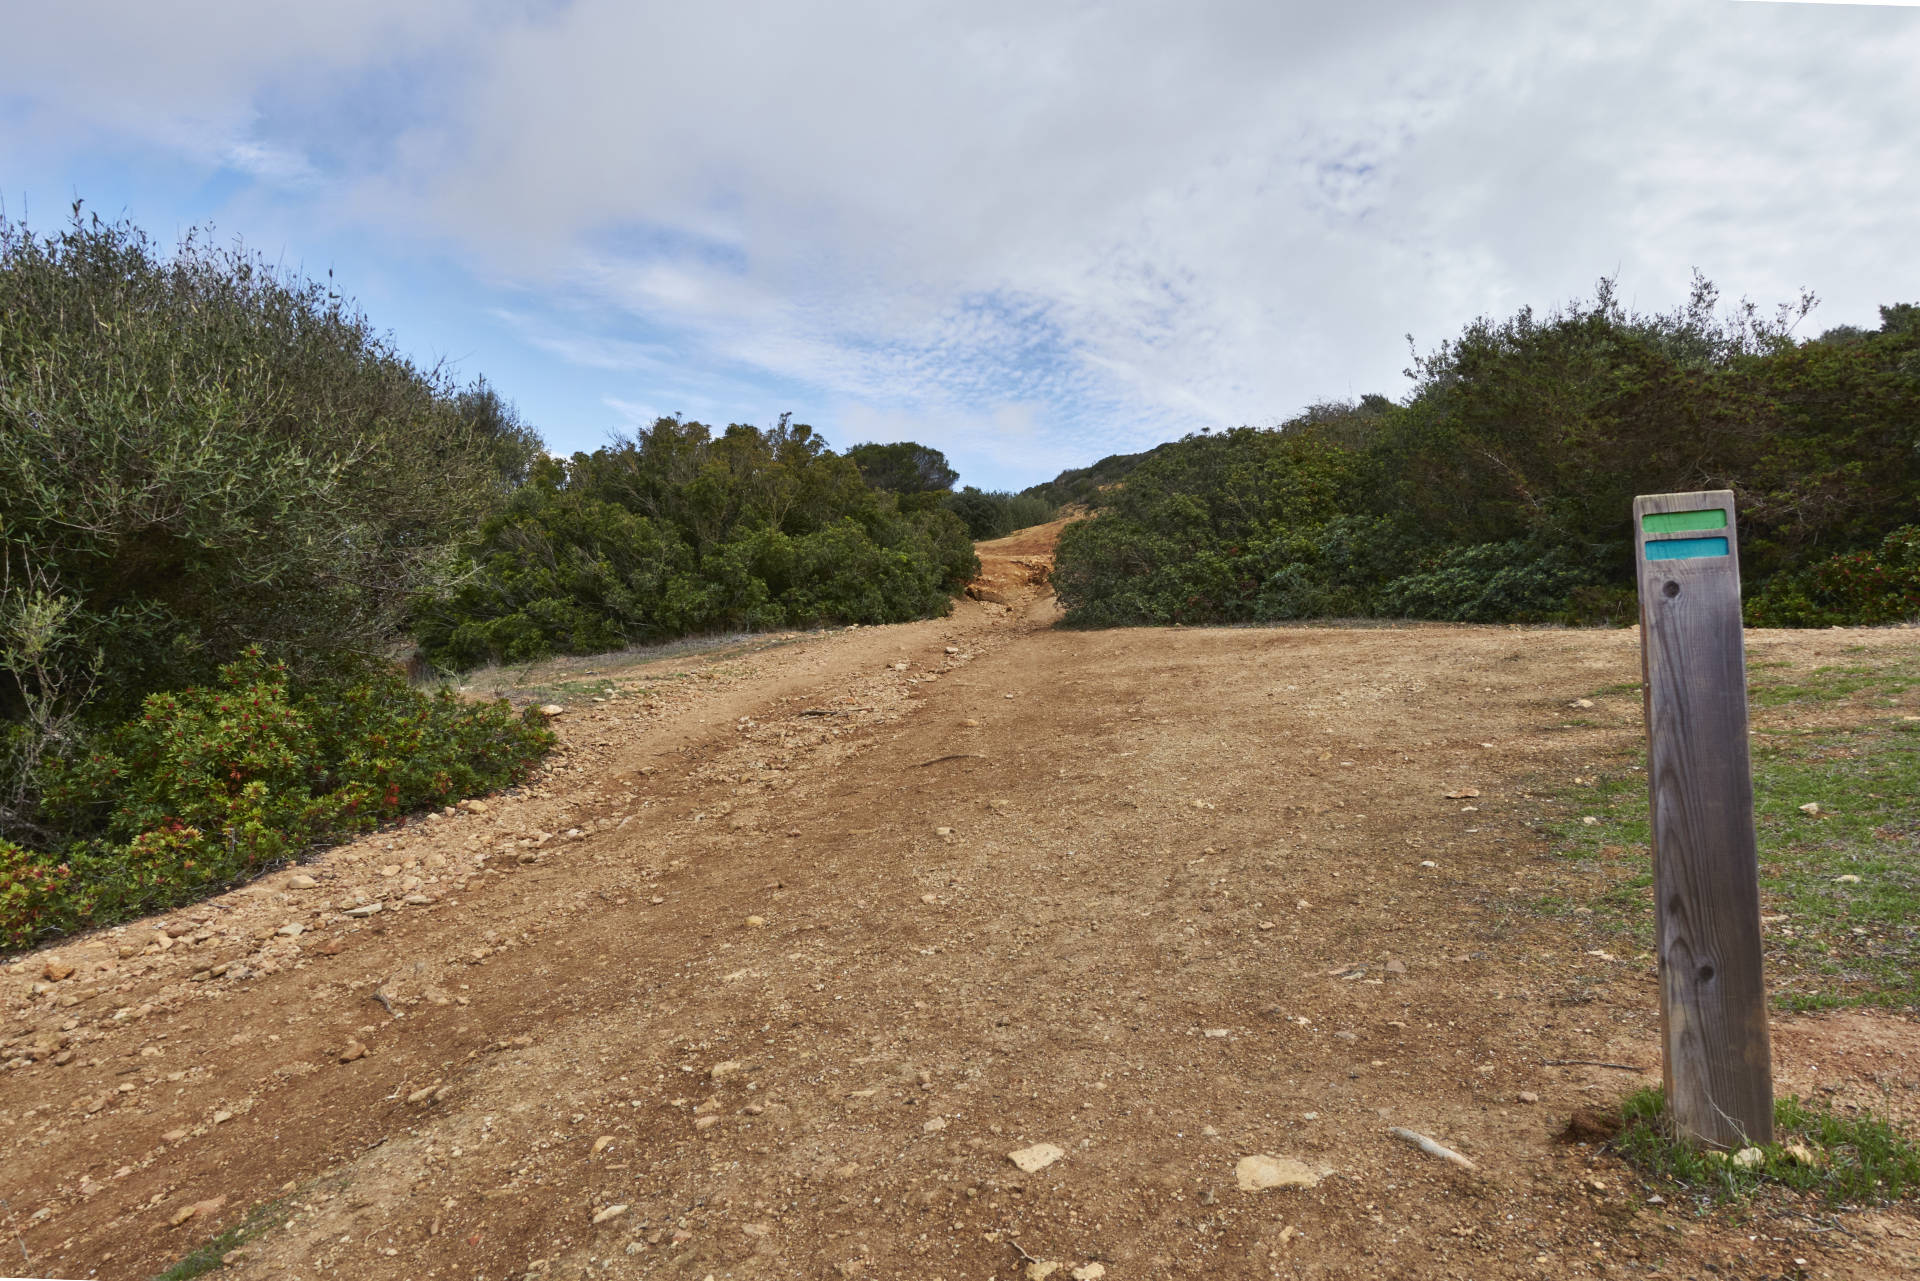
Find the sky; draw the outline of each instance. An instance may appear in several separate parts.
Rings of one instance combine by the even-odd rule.
[[[0,209],[50,230],[76,198],[168,240],[200,224],[311,276],[328,272],[410,356],[488,378],[562,454],[674,413],[712,423],[769,423],[788,410],[836,445],[910,438],[945,450],[968,483],[1006,489],[1207,427],[1275,424],[1314,402],[1407,393],[1411,350],[1427,351],[1477,317],[1568,303],[1611,275],[1630,306],[1660,311],[1684,302],[1693,271],[1768,308],[1810,287],[1822,301],[1806,326],[1877,325],[1878,304],[1920,300],[1920,7],[1706,0],[1480,0],[1468,7],[1413,0],[1183,0],[1176,4],[1007,0],[657,4],[639,0],[66,1],[13,7],[0,48]]]

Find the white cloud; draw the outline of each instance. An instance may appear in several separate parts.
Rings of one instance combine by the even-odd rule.
[[[610,396],[602,398],[602,403],[617,414],[622,425],[628,429],[649,427],[664,415],[654,406]]]
[[[275,185],[294,187],[307,187],[318,180],[320,174],[306,156],[295,150],[249,140],[231,143],[224,151],[225,162],[231,167]]]
[[[317,211],[461,262],[477,277],[546,299],[558,321],[521,327],[525,342],[574,368],[632,379],[621,404],[717,402],[769,381],[812,390],[804,417],[920,435],[947,431],[956,450],[1042,462],[1075,450],[1135,447],[1199,425],[1272,420],[1312,400],[1400,388],[1407,330],[1429,345],[1475,315],[1565,300],[1612,270],[1642,306],[1677,302],[1693,267],[1766,300],[1812,285],[1827,299],[1821,322],[1870,321],[1872,303],[1920,296],[1910,228],[1920,194],[1910,123],[1920,116],[1920,17],[1895,10],[1683,0],[1580,8],[1502,0],[1471,9],[1415,3],[888,3],[401,6],[361,0],[323,10],[207,3],[183,20],[174,6],[39,6],[0,64],[42,129],[80,149],[116,137],[306,187]]]

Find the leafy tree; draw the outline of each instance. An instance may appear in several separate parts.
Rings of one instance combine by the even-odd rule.
[[[860,444],[847,449],[845,456],[853,461],[868,484],[898,495],[911,495],[950,490],[959,475],[949,464],[942,451],[912,442],[900,442],[891,444]]]

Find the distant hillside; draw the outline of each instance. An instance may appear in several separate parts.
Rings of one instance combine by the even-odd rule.
[[[1087,467],[1064,470],[1051,481],[1039,484],[1022,491],[1022,496],[1038,497],[1057,507],[1073,504],[1096,505],[1101,490],[1124,480],[1140,462],[1171,447],[1176,442],[1168,442],[1152,450],[1140,453],[1110,455]]]

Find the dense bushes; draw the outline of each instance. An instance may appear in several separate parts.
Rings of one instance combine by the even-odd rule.
[[[256,649],[222,668],[214,685],[148,696],[137,715],[95,736],[83,754],[51,765],[41,813],[67,835],[55,853],[37,854],[0,840],[0,947],[23,946],[53,932],[70,932],[185,902],[340,836],[421,807],[499,788],[518,778],[551,747],[552,736],[534,714],[515,716],[505,703],[466,705],[445,691],[431,698],[388,673],[294,689],[285,664],[269,663]]]
[[[214,250],[192,239],[166,259],[135,228],[76,217],[57,237],[35,240],[19,225],[0,223],[0,494],[5,498],[0,550],[14,592],[33,584],[73,603],[66,647],[101,659],[94,695],[129,710],[149,692],[205,679],[249,644],[266,643],[301,670],[322,670],[342,654],[381,654],[394,638],[412,594],[440,580],[448,547],[498,505],[538,452],[538,440],[482,381],[462,388],[440,371],[419,371],[323,283],[284,276],[243,253]]]
[[[587,653],[691,633],[842,622],[885,623],[943,614],[977,565],[962,521],[936,504],[916,503],[869,485],[851,459],[833,454],[810,428],[783,420],[771,430],[735,424],[716,436],[704,425],[665,417],[643,432],[590,454],[541,462],[500,513],[482,524],[469,575],[457,588],[421,605],[415,632],[431,661],[456,670],[487,661],[524,661],[555,653]],[[896,469],[918,477],[924,460],[915,455]]]
[[[455,547],[525,473],[539,443],[483,381],[460,386],[440,371],[417,370],[327,285],[276,272],[254,257],[189,239],[168,257],[131,225],[82,218],[77,211],[59,234],[37,239],[23,225],[0,221],[0,754],[0,836],[43,844],[60,831],[35,809],[46,763],[77,754],[89,731],[129,716],[149,694],[203,682],[252,644],[263,644],[307,679],[392,652],[414,597],[445,579]]]
[[[1022,491],[1022,496],[1035,497],[1056,508],[1073,505],[1094,506],[1100,502],[1104,492],[1120,484],[1142,460],[1174,446],[1166,444],[1146,453],[1107,456],[1086,467],[1063,470],[1053,480],[1032,486]]]
[[[1698,281],[1691,305],[1668,316],[1626,314],[1605,282],[1595,302],[1541,319],[1526,311],[1504,323],[1480,322],[1417,364],[1418,387],[1403,405],[1373,395],[1356,404],[1316,406],[1276,431],[1205,432],[1128,461],[1123,484],[1098,492],[1099,519],[1070,527],[1062,537],[1055,582],[1072,621],[1096,625],[1375,616],[1474,621],[1625,621],[1633,616],[1630,510],[1634,494],[1725,488],[1736,491],[1750,622],[1783,625],[1897,621],[1920,613],[1920,421],[1920,307],[1884,307],[1879,331],[1839,330],[1802,343],[1789,337],[1790,315],[1764,322],[1747,306],[1720,320],[1712,287]]]
[[[966,526],[969,536],[976,541],[1000,538],[1018,530],[1052,521],[1058,509],[1043,498],[1027,493],[985,492],[969,486],[946,497],[946,505]]]
[[[1539,621],[1563,616],[1573,589],[1590,585],[1593,571],[1580,563],[1563,547],[1536,548],[1516,539],[1510,542],[1449,548],[1436,557],[1431,567],[1390,580],[1377,594],[1376,609],[1389,616],[1462,622]]]
[[[1908,525],[1892,531],[1877,547],[1831,556],[1797,572],[1780,574],[1767,583],[1764,591],[1746,601],[1746,614],[1749,625],[1811,627],[1847,624],[1882,624],[1920,619],[1920,526]]]
[[[1353,457],[1301,434],[1243,429],[1198,436],[1142,459],[1123,486],[1111,494],[1112,509],[1097,519],[1068,526],[1061,539],[1053,583],[1074,622],[1102,624],[1232,621],[1309,616],[1324,611],[1321,597],[1351,560],[1356,567],[1371,551],[1371,541],[1315,536],[1336,522],[1348,528],[1340,503],[1356,484]]]

